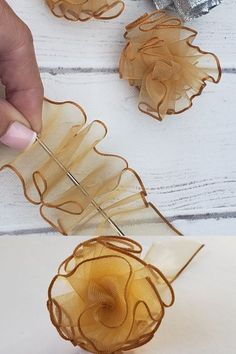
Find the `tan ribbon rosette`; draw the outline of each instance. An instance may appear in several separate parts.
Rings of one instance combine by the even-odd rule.
[[[123,12],[124,8],[124,2],[120,0],[46,0],[49,7],[53,14],[57,17],[63,17],[68,20],[75,21],[86,21],[92,18],[104,20],[112,19],[119,16]]]
[[[111,237],[107,236],[89,240],[79,245],[70,257],[63,262],[59,268],[58,273],[53,279],[48,290],[48,308],[52,322],[61,336],[75,346],[79,346],[93,353],[113,353],[132,349],[143,345],[152,339],[163,319],[166,309],[174,303],[174,293],[171,283],[181,272],[202,247],[197,243],[180,238],[166,245],[164,240],[157,243],[144,260],[140,258],[142,250],[141,245],[134,241],[123,237]],[[162,269],[158,267],[159,261]],[[155,263],[150,264],[150,260]]]
[[[138,106],[141,111],[159,120],[163,119],[165,115],[176,114],[183,112],[191,107],[195,97],[201,94],[207,82],[219,83],[221,75],[221,70],[219,61],[215,54],[203,51],[198,47],[192,44],[198,33],[194,30],[184,26],[180,19],[169,16],[163,11],[155,11],[150,14],[146,14],[135,21],[126,26],[126,31],[125,36],[127,43],[121,54],[119,67],[120,77],[129,81],[130,85],[137,87],[139,91],[139,102]]]
[[[146,198],[146,192],[143,184],[137,173],[129,167],[127,161],[119,156],[98,152],[97,145],[107,134],[106,126],[99,120],[86,125],[86,114],[80,106],[72,102],[63,102],[59,103],[45,100],[43,110],[43,129],[40,140],[36,140],[34,144],[22,153],[14,151],[4,145],[0,145],[0,170],[7,168],[15,172],[22,182],[25,197],[32,203],[39,206],[41,216],[58,231],[64,235],[73,234],[92,235],[96,234],[111,235],[117,235],[117,230],[112,226],[117,225],[123,234],[136,235],[144,234],[167,235],[180,234]],[[42,146],[43,142],[50,149],[52,157]],[[79,181],[80,187],[73,184],[73,179]]]

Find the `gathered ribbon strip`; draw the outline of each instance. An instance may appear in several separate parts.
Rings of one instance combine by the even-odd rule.
[[[194,98],[200,95],[208,82],[218,83],[221,76],[221,70],[219,61],[215,54],[203,51],[198,47],[192,44],[197,35],[196,31],[183,25],[180,19],[169,16],[163,11],[155,11],[149,15],[146,14],[130,24],[126,26],[125,36],[127,43],[121,54],[119,67],[120,77],[129,81],[129,84],[138,88],[139,92],[139,102],[138,106],[141,111],[161,121],[167,115],[182,113],[191,107]]]
[[[68,20],[75,21],[86,21],[92,18],[98,19],[107,20],[114,18],[118,16],[123,12],[124,8],[124,2],[120,0],[46,0],[47,4],[54,15],[58,17],[63,17]]]
[[[210,10],[219,5],[222,1],[223,0],[154,0],[155,6],[156,4],[157,9],[161,10],[165,9],[169,9],[176,12],[179,15],[186,21],[199,17],[205,14],[209,13]]]
[[[1,144],[0,148],[0,170],[8,168],[15,172],[22,182],[25,197],[32,203],[40,206],[40,214],[46,221],[58,231],[65,235],[77,234],[88,235],[99,234],[108,235],[112,234],[117,235],[109,222],[109,218],[123,231],[124,235],[137,235],[147,233],[158,235],[176,235],[180,234],[146,198],[146,191],[140,178],[134,170],[129,167],[127,161],[119,156],[102,153],[97,150],[96,145],[107,135],[107,129],[102,121],[94,121],[90,124],[86,124],[86,114],[80,106],[72,102],[53,102],[45,99],[43,110],[43,130],[39,140],[49,147],[55,157],[80,183],[81,187],[87,194],[83,193],[81,189],[72,184],[65,172],[43,148],[38,141],[21,154]],[[100,212],[94,205],[98,205],[107,216]]]
[[[129,238],[108,236],[95,238],[82,243],[74,250],[73,254],[64,261],[59,268],[58,273],[53,279],[48,289],[48,308],[52,322],[61,336],[73,344],[93,353],[113,353],[133,349],[141,346],[151,340],[161,323],[165,313],[165,309],[173,305],[174,301],[174,293],[171,283],[184,269],[203,246],[196,243],[180,238],[170,241],[166,245],[166,240],[160,241],[151,248],[144,260],[141,259],[142,246]],[[149,263],[151,259],[155,263]],[[161,270],[158,265],[160,262]]]

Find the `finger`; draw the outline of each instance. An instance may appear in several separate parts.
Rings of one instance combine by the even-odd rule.
[[[3,84],[6,86],[6,100],[13,105],[16,109],[20,111],[29,122],[33,130],[37,132],[41,132],[42,116],[43,94],[43,88],[39,74],[35,58],[33,47],[29,42],[25,42],[23,46],[14,50],[9,56],[5,56],[4,60],[0,60],[0,64],[4,71],[1,76]]]
[[[34,141],[36,137],[36,133],[32,130],[30,128],[29,122],[25,119],[23,115],[19,112],[10,104],[4,99],[0,99],[0,142],[12,148],[19,150],[24,150]]]
[[[0,27],[1,36],[0,37],[0,76],[3,83],[6,87],[6,100],[10,103],[28,120],[33,130],[39,133],[41,129],[42,115],[43,93],[43,88],[35,55],[32,36],[30,31],[26,25],[16,16],[10,7],[6,5],[3,12],[0,15],[0,22],[2,20]],[[2,23],[6,23],[3,38],[1,38],[3,32],[1,29]],[[8,32],[8,38],[6,35]]]

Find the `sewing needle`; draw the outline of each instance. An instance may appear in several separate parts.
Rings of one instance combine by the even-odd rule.
[[[46,144],[37,136],[36,139],[40,145],[56,163],[66,174],[69,179],[71,180],[74,185],[80,189],[83,194],[87,197],[89,197],[89,193],[86,190],[80,183],[60,161],[54,154]],[[94,199],[93,200],[92,198],[91,203],[103,217],[105,220],[109,222],[113,229],[117,232],[119,236],[125,236],[118,226],[107,214],[99,205]]]

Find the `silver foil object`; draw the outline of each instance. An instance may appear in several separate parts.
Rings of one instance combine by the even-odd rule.
[[[220,4],[222,0],[168,0],[154,0],[155,6],[156,4],[157,9],[161,10],[167,8],[178,13],[183,20],[186,21],[196,18],[208,13],[211,9]]]

